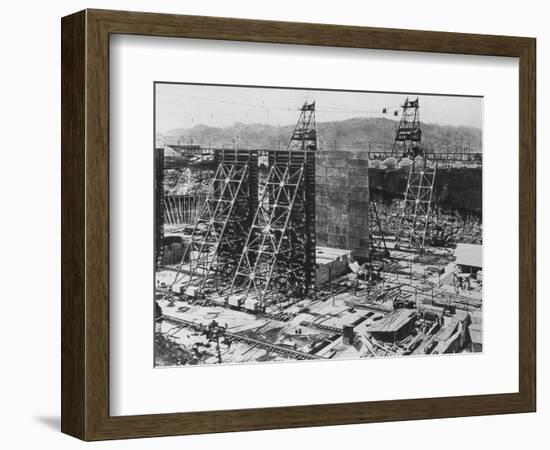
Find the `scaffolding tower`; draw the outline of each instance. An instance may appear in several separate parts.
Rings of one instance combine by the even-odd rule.
[[[419,116],[419,99],[410,100],[408,96],[402,106],[403,112],[397,129],[392,151],[396,156],[410,158],[411,162],[401,211],[399,219],[395,247],[417,248],[421,253],[424,249],[430,216],[431,205],[437,166],[437,161],[429,162],[421,147],[422,134]]]
[[[401,157],[416,157],[420,152],[420,144],[422,136],[419,117],[419,100],[418,98],[411,100],[407,97],[403,105],[401,105],[403,112],[398,126],[396,130],[395,138],[392,149],[392,154]]]
[[[187,293],[194,296],[200,296],[207,286],[207,280],[215,281],[215,288],[220,294],[229,287],[238,258],[242,251],[250,222],[251,212],[256,206],[257,191],[254,190],[257,185],[257,153],[248,151],[226,149],[218,151],[217,157],[219,162],[208,193],[198,215],[191,235],[188,241],[172,285],[172,292]],[[196,288],[191,294],[190,287]]]
[[[426,160],[413,161],[410,167],[399,224],[399,228],[396,238],[396,248],[403,246],[409,248],[416,248],[423,252],[430,218],[431,205],[433,194],[434,184],[437,168],[437,164],[434,160],[431,164]]]
[[[235,272],[230,294],[242,294],[246,298],[253,298],[258,301],[261,307],[265,307],[273,292],[302,297],[315,287],[315,152],[317,148],[317,138],[315,126],[315,102],[309,103],[305,102],[302,107],[300,116],[285,151],[269,151],[269,172],[267,178],[260,188],[260,197],[257,209]]]

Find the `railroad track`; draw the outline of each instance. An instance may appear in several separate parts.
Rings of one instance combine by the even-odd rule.
[[[239,334],[226,331],[225,336],[228,340],[245,343],[266,350],[272,351],[290,358],[300,360],[312,360],[325,359],[325,358],[274,344],[245,336]],[[158,319],[174,325],[181,325],[199,331],[206,329],[203,325],[183,319],[172,316],[162,315]]]
[[[226,337],[230,340],[234,340],[239,342],[243,342],[261,348],[265,350],[273,351],[279,354],[298,360],[312,360],[325,359],[325,358],[315,355],[302,352],[255,339],[247,337],[233,333],[226,333]]]
[[[201,331],[207,329],[200,324],[183,319],[178,318],[173,316],[161,315],[157,320],[166,322],[172,325],[177,326],[183,326],[192,329],[196,331]]]
[[[282,312],[278,313],[273,313],[259,312],[248,310],[240,306],[237,310],[243,312],[253,315],[258,318],[263,318],[272,320],[280,322],[288,322],[295,316],[292,314]],[[226,304],[218,303],[208,300],[204,300],[202,304],[205,306],[218,307],[222,307],[229,310],[234,308],[230,305]]]

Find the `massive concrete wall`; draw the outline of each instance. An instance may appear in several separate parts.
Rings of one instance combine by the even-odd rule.
[[[163,205],[164,201],[164,148],[156,148],[154,161],[155,167],[155,184],[154,188],[155,192],[154,200],[155,220],[155,254],[156,268],[162,263],[164,239],[164,209]]]
[[[316,153],[316,227],[317,245],[347,249],[353,251],[356,258],[361,260],[368,257],[369,247],[369,231],[368,208],[369,199],[368,164],[366,152],[335,151],[321,152]]]

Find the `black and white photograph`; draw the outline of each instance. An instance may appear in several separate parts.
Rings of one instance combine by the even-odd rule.
[[[45,2],[5,2],[2,15],[3,87],[2,214],[3,344],[1,449],[80,450],[95,442],[98,450],[307,450],[331,450],[344,446],[415,450],[542,449],[548,441],[550,417],[550,328],[543,325],[550,315],[550,207],[550,153],[550,83],[540,82],[550,76],[550,30],[544,2],[463,2],[452,8],[437,0],[379,2],[292,0],[269,2],[207,0],[199,2],[98,0]]]
[[[154,84],[154,236],[154,366],[158,367],[422,356],[483,352],[483,222],[482,199],[483,150],[483,97],[420,93],[331,90],[305,88],[194,84],[162,81]]]

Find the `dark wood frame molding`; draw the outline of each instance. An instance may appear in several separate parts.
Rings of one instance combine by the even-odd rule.
[[[86,10],[62,18],[62,352],[62,431],[85,440],[94,440],[300,427],[525,412],[536,410],[536,42],[535,38],[513,37],[330,25],[98,10]],[[519,104],[520,123],[519,254],[519,392],[504,394],[297,406],[236,410],[114,417],[109,415],[109,67],[109,35],[114,33],[153,36],[195,38],[410,51],[515,57],[519,58],[520,99]]]

